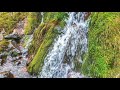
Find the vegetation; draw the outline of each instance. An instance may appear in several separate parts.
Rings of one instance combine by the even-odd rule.
[[[6,49],[9,43],[8,41],[4,39],[5,40],[0,41],[0,53]]]
[[[52,44],[54,40],[59,33],[57,29],[56,31],[56,28],[54,28],[58,26],[63,27],[64,24],[65,26],[65,21],[63,21],[67,16],[67,14],[62,12],[61,13],[55,12],[57,13],[53,12],[55,13],[51,12],[46,13],[48,12],[46,12],[44,15],[44,23],[41,23],[37,29],[36,29],[34,33],[34,37],[32,43],[32,45],[30,47],[29,54],[32,55],[34,56],[32,57],[34,57],[32,61],[28,67],[28,71],[32,74],[38,74],[38,73],[41,69],[44,63],[44,60],[48,52],[49,48]]]
[[[27,25],[25,27],[25,34],[27,34],[28,35],[33,33],[35,28],[38,27],[38,26],[41,21],[41,16],[40,12],[29,12],[28,16],[27,17]]]
[[[89,18],[90,18],[89,28],[88,37],[88,52],[81,57],[85,59],[84,60],[83,63],[79,63],[79,61],[75,58],[74,62],[75,66],[74,70],[78,72],[79,71],[89,77],[102,78],[114,78],[119,78],[120,76],[120,26],[120,13],[118,12],[92,12]],[[35,74],[37,75],[41,70],[44,63],[44,60],[49,50],[53,43],[55,38],[60,34],[66,24],[65,20],[67,19],[68,15],[67,13],[63,12],[44,12],[43,18],[42,17],[41,13],[39,12],[0,12],[0,32],[5,29],[5,34],[3,34],[3,36],[12,33],[18,22],[26,18],[27,22],[24,28],[25,32],[25,37],[24,35],[22,36],[26,39],[23,41],[27,41],[29,39],[29,35],[33,34],[33,39],[30,46],[29,45],[28,51],[29,55],[28,56],[31,61],[28,65],[27,69],[30,74]],[[8,44],[9,44],[8,40],[4,39],[0,41],[0,54],[8,49]],[[13,52],[12,55],[14,57],[18,56],[18,52]],[[6,59],[6,55],[1,59]],[[40,21],[43,19],[43,23]],[[25,47],[26,43],[24,43]]]
[[[19,21],[24,19],[27,15],[29,13],[25,12],[8,12],[10,13],[6,12],[1,12],[0,15],[0,32],[4,29],[6,32],[6,34],[12,33],[12,32],[16,25]]]
[[[120,36],[120,13],[114,12],[93,12],[90,17],[91,19],[89,28],[88,41],[89,42],[88,49],[89,49],[88,54],[87,53],[85,57],[84,64],[82,66],[82,72],[87,75],[93,77],[116,77],[120,72],[120,44],[119,40]]]

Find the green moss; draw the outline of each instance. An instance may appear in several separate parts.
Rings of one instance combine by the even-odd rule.
[[[52,44],[54,40],[57,36],[59,34],[60,34],[56,28],[58,26],[62,28],[65,26],[65,21],[62,20],[66,18],[67,18],[66,13],[58,12],[60,13],[56,12],[44,12],[44,23],[40,24],[39,26],[35,31],[33,37],[32,45],[30,47],[29,51],[29,55],[33,55],[33,57],[34,57],[32,61],[28,67],[28,72],[32,74],[38,74],[38,73],[41,69],[44,63],[44,60],[48,52],[48,50]]]
[[[4,28],[6,32],[6,34],[12,33],[12,32],[16,25],[20,20],[22,20],[26,17],[28,13],[26,12],[10,12],[12,13],[8,12],[1,12],[0,15],[0,31],[4,30],[2,29]]]
[[[48,50],[54,40],[54,38],[55,38],[57,34],[53,32],[54,28],[54,26],[53,26],[49,27],[49,28],[46,34],[45,35],[45,36],[41,44],[40,45],[39,49],[36,54],[33,60],[30,64],[28,68],[28,71],[32,74],[37,74],[39,70],[41,70],[44,60],[44,59],[48,52]]]
[[[25,27],[25,34],[27,34],[28,35],[33,33],[35,28],[38,27],[39,23],[40,25],[41,20],[41,16],[40,12],[30,12],[28,16],[27,17],[27,25]]]
[[[40,46],[45,36],[47,29],[45,24],[40,24],[39,26],[35,31],[33,36],[33,40],[31,46],[29,48],[29,55],[32,55],[30,54],[35,55],[37,53],[38,49]]]
[[[3,39],[4,40],[0,41],[0,53],[6,49],[9,43],[7,40]]]
[[[88,38],[88,44],[89,42],[88,49],[88,54],[86,54],[86,59],[84,60],[84,64],[82,66],[82,72],[87,75],[89,76],[96,77],[115,77],[113,76],[112,76],[113,70],[119,67],[120,63],[120,44],[119,40],[120,36],[120,13],[114,12],[93,12],[90,17],[91,17],[90,25],[89,29]],[[116,72],[117,75],[120,72]],[[108,74],[111,73],[111,75]]]

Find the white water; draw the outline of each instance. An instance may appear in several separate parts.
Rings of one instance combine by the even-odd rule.
[[[41,72],[40,73],[39,77],[42,78],[80,78],[84,77],[84,76],[80,74],[82,73],[76,72],[73,70],[74,66],[74,62],[75,58],[80,62],[78,63],[82,63],[82,57],[81,59],[82,54],[86,52],[87,50],[87,34],[88,22],[86,21],[84,21],[84,17],[85,13],[83,12],[70,12],[69,15],[69,17],[67,21],[67,25],[65,27],[63,31],[63,34],[59,35],[58,37],[55,41],[52,48],[49,51],[49,52],[44,61],[44,65]]]

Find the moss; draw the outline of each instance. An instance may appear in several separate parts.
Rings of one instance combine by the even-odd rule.
[[[87,75],[89,76],[96,77],[115,77],[113,76],[112,76],[113,70],[119,67],[120,63],[120,44],[119,40],[120,36],[120,13],[114,12],[93,12],[90,17],[91,17],[90,26],[89,25],[88,40],[88,44],[89,42],[88,49],[88,54],[86,54],[86,59],[84,60],[84,64],[82,66],[82,72]],[[120,72],[116,72],[117,75]],[[108,74],[111,73],[111,75]]]
[[[40,48],[41,43],[43,40],[46,33],[47,29],[45,24],[40,24],[39,26],[35,31],[33,35],[33,39],[32,44],[29,48],[29,56],[30,54],[35,55],[38,50],[39,46]]]
[[[3,39],[4,40],[0,41],[0,53],[6,49],[9,43],[7,40]]]
[[[40,12],[29,12],[29,15],[27,17],[27,25],[23,28],[25,28],[25,34],[27,34],[28,35],[33,33],[35,28],[38,27],[39,23],[40,25],[41,20],[41,16]]]
[[[0,31],[4,30],[2,29],[4,28],[6,32],[6,34],[12,33],[12,32],[16,25],[19,21],[24,19],[24,17],[25,19],[28,13],[26,12],[10,12],[12,13],[8,12],[1,12],[0,15]]]
[[[44,23],[40,24],[38,28],[35,31],[33,37],[32,45],[30,47],[29,51],[29,55],[33,55],[33,57],[34,57],[32,61],[29,65],[28,68],[28,72],[32,74],[38,74],[38,73],[41,69],[44,63],[44,60],[48,52],[48,51],[54,40],[57,36],[59,34],[60,34],[56,28],[57,26],[64,27],[63,25],[65,25],[65,21],[62,20],[62,18],[64,19],[68,16],[65,16],[65,13],[59,12],[61,13],[56,12],[52,13],[54,12],[44,12]]]
[[[49,28],[41,44],[40,45],[40,46],[33,60],[30,64],[28,68],[28,71],[32,74],[37,74],[39,70],[41,70],[46,54],[47,56],[48,50],[54,40],[55,36],[56,38],[56,33],[52,32],[54,31],[54,25],[50,27]]]

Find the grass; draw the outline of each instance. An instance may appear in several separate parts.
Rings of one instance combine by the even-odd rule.
[[[107,77],[114,77],[115,74],[113,74],[117,67],[117,70],[116,75],[118,75],[120,68],[119,69],[120,63],[120,40],[119,42],[120,34],[120,13],[118,12],[93,12],[90,17],[91,17],[90,25],[89,29],[88,38],[88,44],[89,42],[88,49],[88,55],[87,53],[85,57],[84,64],[82,66],[82,72],[86,75],[94,77],[98,77],[102,78]]]

